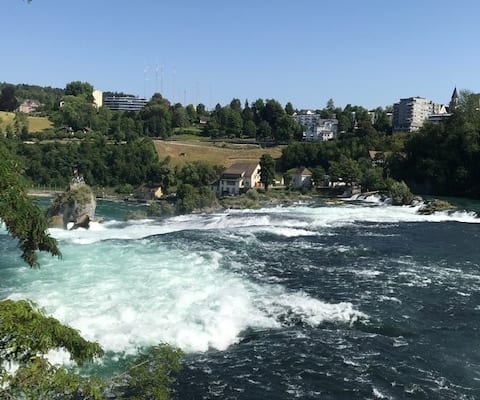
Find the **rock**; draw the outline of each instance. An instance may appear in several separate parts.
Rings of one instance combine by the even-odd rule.
[[[49,220],[49,225],[52,227],[56,227],[60,226],[67,230],[68,223],[73,222],[75,227],[83,226],[88,228],[88,223],[95,218],[96,201],[95,196],[92,190],[88,185],[82,183],[70,185],[69,189],[56,198],[47,212],[47,217]]]
[[[88,214],[84,214],[77,218],[77,219],[71,229],[72,230],[79,228],[79,227],[87,229],[89,228],[90,218]]]
[[[431,201],[430,201],[418,210],[418,213],[424,215],[430,215],[438,211],[447,211],[451,212],[456,210],[456,207],[446,201],[435,199]]]

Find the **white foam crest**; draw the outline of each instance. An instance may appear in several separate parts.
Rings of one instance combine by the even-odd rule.
[[[329,304],[300,292],[289,292],[278,284],[260,284],[252,282],[242,275],[221,268],[222,255],[215,252],[193,252],[164,248],[147,241],[133,245],[99,243],[89,247],[87,254],[80,245],[72,244],[64,246],[64,260],[47,259],[49,264],[43,264],[35,279],[24,283],[20,288],[12,287],[11,299],[29,298],[57,319],[78,330],[88,340],[98,341],[105,350],[117,353],[135,354],[139,347],[165,342],[178,346],[186,351],[205,351],[211,348],[222,350],[240,340],[242,332],[248,328],[257,329],[279,328],[282,323],[282,316],[291,313],[304,322],[313,325],[327,321],[349,323],[366,316],[349,303]],[[53,354],[58,359],[63,355]]]
[[[378,399],[391,399],[393,398],[383,393],[378,389],[374,387],[373,386],[372,390],[374,397]]]
[[[361,194],[356,194],[348,198],[342,199],[345,201],[360,201],[368,203],[374,203],[378,204],[383,203],[382,197],[378,194],[369,194],[359,193]]]
[[[284,210],[290,213],[297,213],[306,215],[313,220],[313,224],[320,227],[331,227],[349,225],[359,222],[384,223],[417,222],[442,222],[453,221],[467,223],[480,223],[480,220],[474,212],[460,211],[454,213],[442,212],[438,212],[431,215],[422,215],[417,213],[421,206],[394,206],[383,204],[368,206],[348,203],[340,206],[318,207],[314,208],[310,207],[289,207]]]
[[[313,235],[317,233],[303,229],[309,224],[305,221],[292,219],[273,221],[269,215],[239,215],[227,213],[220,213],[216,214],[200,214],[179,216],[159,221],[151,220],[133,220],[126,222],[111,221],[104,223],[92,223],[90,229],[79,228],[74,230],[68,230],[53,228],[49,232],[57,239],[78,244],[90,244],[104,240],[113,239],[140,239],[155,235],[164,234],[186,230],[211,230],[234,231],[238,233],[239,228],[248,234],[260,231],[265,231],[289,237]]]
[[[309,296],[303,292],[293,293],[289,293],[280,291],[272,298],[262,298],[257,301],[263,302],[263,306],[272,314],[278,316],[282,316],[286,311],[292,313],[295,317],[299,317],[304,322],[312,326],[316,326],[325,322],[335,322],[352,324],[361,319],[368,320],[368,315],[356,310],[350,302],[331,303],[327,303]]]
[[[159,221],[149,220],[134,220],[126,222],[111,221],[100,224],[94,222],[88,230],[81,228],[74,230],[53,229],[49,230],[55,238],[79,244],[89,244],[108,239],[139,239],[154,235],[165,234],[185,230],[215,230],[243,232],[248,234],[264,231],[287,237],[304,236],[325,233],[325,229],[350,225],[360,222],[369,222],[378,224],[408,222],[437,222],[454,221],[468,223],[480,223],[480,218],[473,212],[463,212],[459,211],[454,213],[441,212],[430,215],[421,215],[417,213],[420,206],[391,206],[383,204],[366,206],[348,203],[342,205],[315,207],[297,206],[272,208],[257,210],[239,210],[210,214],[198,214],[178,216]]]
[[[261,231],[268,231],[278,236],[282,236],[290,238],[295,237],[309,236],[313,236],[318,235],[318,232],[311,231],[303,229],[288,228],[284,228],[280,227],[266,230],[268,229],[258,229]]]

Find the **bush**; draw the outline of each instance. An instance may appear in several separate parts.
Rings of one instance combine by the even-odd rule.
[[[246,192],[246,196],[250,199],[256,201],[260,200],[259,199],[259,193],[254,189],[250,189]]]
[[[132,185],[127,183],[128,184],[123,184],[118,186],[115,190],[116,193],[121,194],[130,194],[132,193],[134,189]]]
[[[410,190],[406,184],[407,183],[403,182],[396,182],[392,183],[389,189],[389,196],[392,200],[392,205],[408,205],[412,202],[414,197]]]

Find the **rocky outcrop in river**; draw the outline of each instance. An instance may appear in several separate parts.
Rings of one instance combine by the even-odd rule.
[[[67,229],[69,223],[73,223],[72,230],[79,227],[88,228],[90,222],[95,218],[96,202],[95,195],[90,187],[83,183],[73,183],[67,190],[54,199],[50,207],[47,212],[47,216],[50,227],[59,227]]]

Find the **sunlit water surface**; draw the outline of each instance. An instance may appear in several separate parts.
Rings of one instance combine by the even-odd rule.
[[[64,258],[60,260],[41,254],[41,270],[31,270],[21,264],[15,242],[0,229],[0,298],[28,298],[39,304],[49,314],[80,331],[85,338],[98,341],[108,353],[97,369],[115,370],[118,361],[140,349],[164,341],[185,350],[184,367],[175,386],[174,399],[480,399],[480,221],[474,212],[417,216],[416,208],[352,202],[336,205],[301,205],[279,208],[181,216],[158,221],[142,220],[123,222],[125,212],[139,206],[103,202],[98,205],[98,214],[106,217],[104,224],[93,224],[90,230],[50,230],[59,241]],[[65,363],[66,355],[59,353],[52,358]]]

